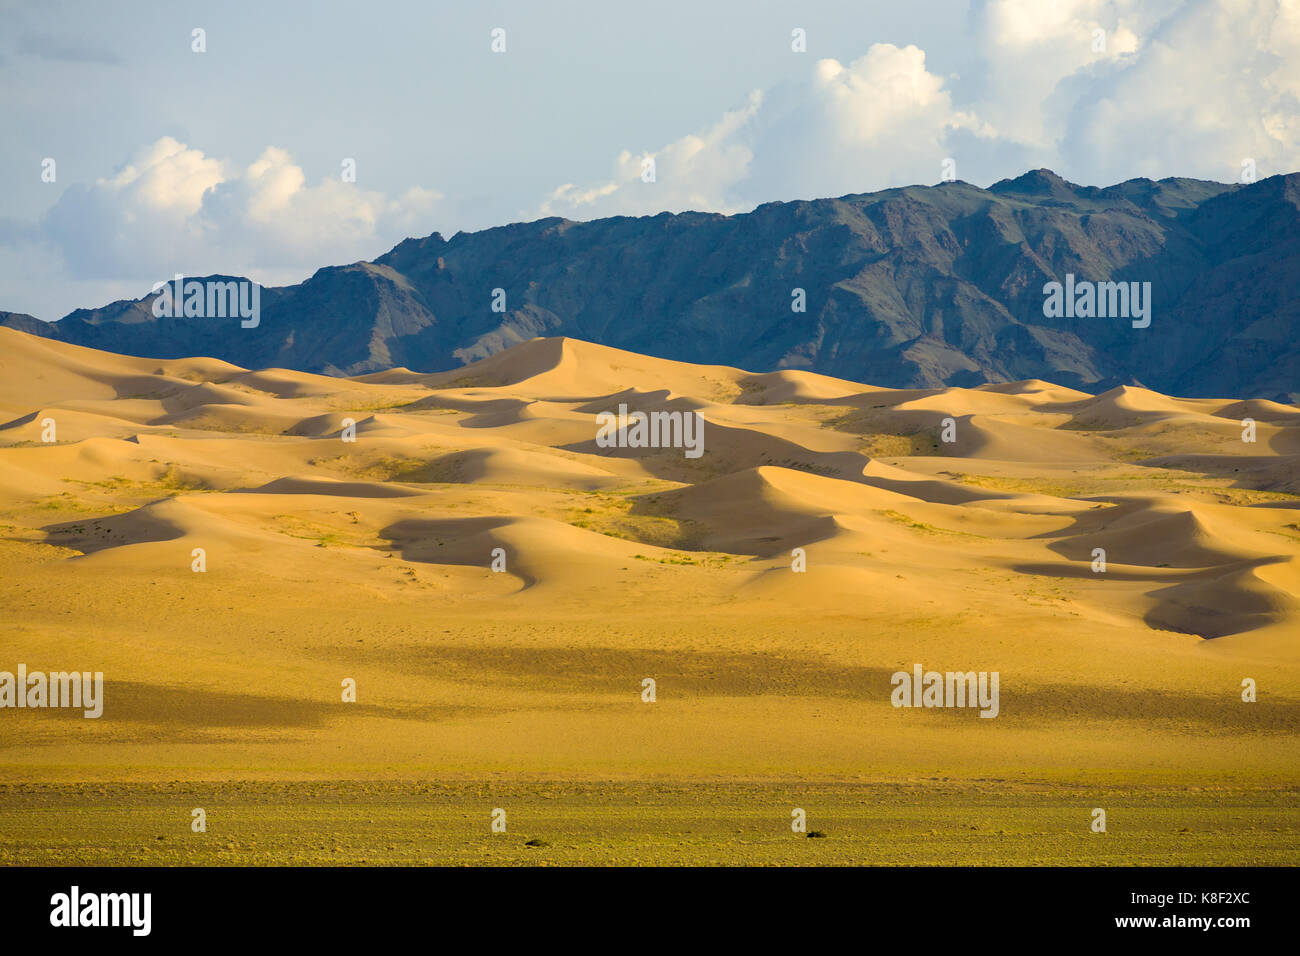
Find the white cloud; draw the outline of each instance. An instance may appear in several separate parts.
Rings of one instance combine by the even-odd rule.
[[[1258,0],[1232,3],[1189,3],[1151,30],[1135,56],[1073,88],[1074,98],[1068,126],[1059,145],[1063,170],[1104,182],[1141,175],[1152,177],[1180,175],[1227,180],[1235,177],[1245,157],[1257,162],[1260,176],[1295,171],[1300,165],[1300,0]]]
[[[610,180],[581,188],[568,183],[555,189],[540,205],[538,215],[590,219],[610,215],[643,215],[690,210],[730,211],[726,194],[733,185],[746,177],[753,153],[745,141],[749,127],[761,106],[761,94],[754,92],[742,108],[724,114],[721,120],[704,132],[684,137],[653,152],[635,153],[625,150],[615,160]],[[654,182],[646,182],[643,178],[647,160],[654,160]]]
[[[394,243],[414,231],[424,236],[433,230],[432,211],[440,195],[428,189],[413,188],[394,200],[343,181],[340,177],[326,178],[313,187],[308,185],[303,171],[283,149],[270,147],[239,175],[224,180],[203,197],[202,220],[206,227],[224,236],[239,235],[256,262],[269,265],[314,261],[317,265],[375,255],[387,250],[374,250],[377,240]]]
[[[440,195],[428,189],[413,188],[394,200],[334,177],[310,186],[303,170],[284,149],[269,147],[245,169],[209,156],[168,136],[138,151],[116,174],[87,186],[70,186],[42,221],[41,235],[59,248],[72,274],[82,278],[122,279],[221,272],[260,277],[298,268],[312,271],[321,265],[375,256],[406,236],[432,232],[432,212]]]
[[[928,71],[925,52],[917,47],[875,44],[861,57],[845,65],[831,58],[816,62],[806,83],[769,99],[771,108],[758,124],[753,180],[740,188],[751,204],[775,198],[787,199],[842,195],[913,183],[931,183],[939,180],[942,160],[956,153],[954,142],[959,138],[976,142],[993,138],[996,132],[974,114],[956,107],[946,79]]]
[[[1116,65],[1128,62],[1139,52],[1143,38],[1180,0],[1052,0],[983,0],[971,13],[980,47],[980,70],[972,82],[979,88],[972,92],[981,112],[1006,137],[1033,149],[1052,150],[1064,133],[1071,103],[1061,101],[1059,86],[1073,76],[1086,79]]]
[[[1236,178],[1242,158],[1254,158],[1261,176],[1300,169],[1300,0],[983,0],[971,12],[978,64],[964,80],[930,72],[923,49],[879,43],[848,65],[829,58],[812,63],[802,82],[751,94],[747,103],[702,133],[682,138],[650,154],[658,164],[656,184],[639,179],[642,154],[621,153],[611,179],[593,184],[561,186],[537,210],[577,218],[696,209],[734,213],[775,199],[816,198],[940,180],[942,159],[955,158],[958,178],[984,184],[1043,164],[1085,184],[1104,185],[1134,177],[1188,176],[1226,181]]]
[[[688,135],[650,153],[620,153],[610,180],[585,186],[563,185],[548,196],[537,212],[586,219],[615,214],[650,214],[688,209],[731,212],[768,200],[844,194],[892,185],[925,169],[924,182],[938,179],[940,160],[948,155],[948,135],[960,130],[979,137],[993,133],[972,115],[955,108],[943,79],[927,71],[924,50],[876,43],[860,58],[846,65],[834,59],[816,60],[810,78],[797,88],[751,93],[746,103],[701,133]],[[655,183],[644,182],[641,176],[645,157],[656,160]]]

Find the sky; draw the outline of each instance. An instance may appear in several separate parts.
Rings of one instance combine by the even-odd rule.
[[[0,308],[54,321],[71,310],[139,296],[171,275],[236,274],[274,286],[303,280],[320,267],[376,258],[405,237],[473,230],[549,216],[579,219],[695,210],[738,213],[770,201],[819,198],[957,178],[982,186],[1043,166],[1085,186],[1178,175],[1227,182],[1300,170],[1300,0],[703,0],[618,3],[607,0],[292,2],[0,2]]]

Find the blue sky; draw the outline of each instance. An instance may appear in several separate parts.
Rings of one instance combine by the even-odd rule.
[[[377,256],[408,235],[445,234],[553,214],[579,219],[695,208],[737,213],[765,201],[826,196],[939,180],[949,158],[959,178],[982,185],[1044,165],[1079,183],[1103,185],[1140,175],[1235,180],[1248,159],[1260,177],[1300,169],[1300,0],[911,0],[907,3],[732,0],[622,4],[606,2],[376,2],[197,3],[165,2],[0,4],[0,172],[0,308],[55,319],[71,309],[139,295],[174,273],[242,273],[272,284],[299,281],[321,266]],[[505,29],[505,53],[491,50],[493,28]],[[355,160],[356,182],[341,177],[344,159]],[[205,52],[192,50],[195,28],[204,30]],[[806,34],[806,51],[793,50],[795,29]],[[643,181],[646,160],[655,160],[655,182]],[[46,159],[54,159],[54,182],[42,181]]]

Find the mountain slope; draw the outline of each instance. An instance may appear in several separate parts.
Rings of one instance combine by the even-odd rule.
[[[322,269],[299,285],[263,290],[259,325],[247,330],[231,319],[153,318],[150,297],[79,311],[39,331],[30,317],[0,313],[0,324],[102,349],[163,359],[203,353],[241,365],[354,375],[400,366],[428,373],[454,368],[535,336],[569,336],[670,359],[754,368],[799,369],[891,387],[963,386],[1038,378],[1095,391],[1129,383],[1189,396],[1245,395],[1295,401],[1300,354],[1294,333],[1300,311],[1300,173],[1241,186],[1182,179],[1134,180],[1105,188],[1075,186],[1044,169],[982,189],[960,182],[809,201],[766,204],[743,216],[694,213],[575,222],[554,218],[468,233],[406,240],[374,262]],[[1135,330],[1126,318],[1045,318],[1043,286],[1071,274],[1082,280],[1151,282],[1152,326]],[[806,296],[806,312],[791,311],[796,288]],[[496,289],[504,290],[504,311],[492,310]]]

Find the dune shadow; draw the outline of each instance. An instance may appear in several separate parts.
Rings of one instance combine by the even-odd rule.
[[[510,524],[512,519],[498,516],[481,516],[460,518],[410,518],[395,522],[379,530],[378,535],[391,543],[391,547],[405,560],[437,564],[475,564],[487,567],[491,556],[491,533]],[[484,546],[476,550],[472,560],[468,553],[472,548],[472,543]]]
[[[406,645],[381,649],[339,648],[336,657],[468,683],[502,684],[561,694],[587,693],[639,695],[643,678],[654,678],[660,698],[673,694],[691,697],[790,697],[833,698],[888,703],[894,687],[893,675],[904,668],[840,665],[764,652],[707,652],[647,649],[429,645]],[[970,720],[989,725],[1008,721],[1035,724],[1058,720],[1175,722],[1238,732],[1292,733],[1300,729],[1300,701],[1273,700],[1266,706],[1244,707],[1234,687],[1215,695],[1158,689],[1060,683],[1018,684],[1013,672],[1000,672],[1000,717],[995,720],[980,719],[976,708],[927,708],[924,715],[940,720]]]
[[[133,544],[156,543],[181,539],[185,536],[183,531],[171,522],[157,517],[145,505],[130,511],[104,517],[79,519],[42,527],[40,530],[46,534],[46,543],[79,551],[86,555],[109,549]]]
[[[109,726],[121,723],[193,730],[282,729],[322,729],[329,721],[356,715],[404,720],[435,721],[476,713],[480,708],[444,705],[386,706],[223,691],[163,684],[105,679],[103,686],[103,712],[100,718],[86,720],[83,708],[28,708],[11,712],[48,720],[70,720]]]

